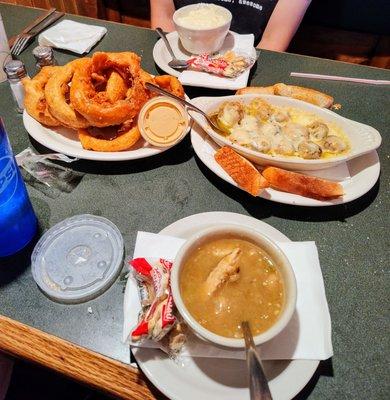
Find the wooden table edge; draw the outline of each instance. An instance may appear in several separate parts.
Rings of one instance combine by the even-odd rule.
[[[137,369],[62,339],[4,316],[0,315],[0,350],[10,355],[30,361],[49,368],[80,382],[122,399],[151,400],[155,399],[148,387],[145,379]]]

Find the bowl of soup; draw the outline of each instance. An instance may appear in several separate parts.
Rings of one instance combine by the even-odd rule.
[[[177,9],[173,15],[173,21],[181,43],[185,50],[192,54],[213,53],[220,50],[229,31],[232,19],[232,15],[230,11],[221,6],[213,4],[198,3],[190,5]]]
[[[219,345],[236,348],[245,348],[241,323],[246,320],[249,322],[256,346],[273,338],[285,328],[294,313],[297,293],[295,276],[290,263],[281,249],[271,239],[254,230],[236,225],[219,225],[201,231],[189,238],[179,251],[174,261],[171,273],[171,285],[174,302],[180,314],[196,335],[206,340]]]

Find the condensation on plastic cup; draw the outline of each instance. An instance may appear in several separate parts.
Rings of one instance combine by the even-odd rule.
[[[7,77],[3,69],[5,63],[13,59],[10,53],[10,49],[8,43],[8,41],[4,26],[3,21],[1,14],[0,15],[0,82],[3,82],[7,80]]]
[[[32,254],[32,272],[34,279],[42,291],[53,300],[64,303],[80,303],[95,298],[107,290],[113,283],[122,269],[124,249],[123,238],[119,230],[112,222],[105,218],[87,214],[83,214],[66,219],[55,225],[44,234],[38,242]]]

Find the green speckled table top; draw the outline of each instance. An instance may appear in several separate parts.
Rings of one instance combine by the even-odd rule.
[[[386,370],[389,348],[389,282],[388,278],[389,240],[389,133],[390,87],[327,81],[311,81],[289,77],[291,71],[344,75],[377,79],[390,79],[390,71],[291,54],[262,51],[252,77],[252,84],[266,85],[281,82],[317,88],[333,95],[342,106],[338,114],[375,127],[382,134],[383,142],[378,152],[381,160],[381,177],[371,191],[352,203],[334,207],[306,208],[279,204],[252,197],[226,183],[210,172],[194,154],[188,137],[181,144],[159,156],[132,162],[107,163],[82,161],[72,164],[72,168],[87,173],[73,193],[52,198],[28,185],[31,199],[39,220],[41,233],[65,218],[78,214],[89,213],[106,217],[117,225],[124,237],[126,255],[132,255],[137,230],[157,232],[174,221],[192,214],[210,211],[228,211],[249,215],[269,223],[295,241],[314,240],[317,244],[331,316],[334,353],[332,359],[322,364],[301,398],[315,399],[386,399],[389,393],[389,379]],[[14,319],[126,363],[129,363],[129,349],[121,343],[123,282],[120,277],[105,294],[87,303],[69,306],[52,302],[39,291],[32,278],[28,253],[24,257],[0,265],[0,313]],[[150,30],[72,16],[67,17],[71,19],[107,26],[109,32],[93,50],[121,51],[133,50],[142,55],[143,68],[152,73],[159,73],[152,57],[152,49],[158,36]],[[0,84],[0,108],[15,154],[32,144],[40,152],[49,151],[30,139],[23,126],[22,117],[14,111],[9,87],[7,82]],[[0,7],[8,37],[16,33],[39,14],[40,10],[4,5]],[[32,50],[36,41],[20,55],[31,75],[35,74]],[[222,94],[211,90],[188,88],[188,96]],[[54,51],[60,65],[76,57],[72,54],[62,51]]]

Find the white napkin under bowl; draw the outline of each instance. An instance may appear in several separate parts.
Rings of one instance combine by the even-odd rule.
[[[333,355],[331,336],[331,322],[317,250],[315,242],[278,242],[278,246],[283,250],[292,265],[297,281],[297,301],[296,310],[289,324],[277,337],[259,347],[261,358],[265,360],[296,359],[326,360]],[[143,257],[162,258],[169,260],[173,260],[177,252],[185,241],[184,239],[144,232],[138,232],[133,258]],[[245,359],[245,351],[218,347],[208,343],[190,334],[180,356],[204,357]],[[132,329],[136,326],[141,308],[136,283],[134,279],[130,273],[124,297],[124,314],[123,341],[127,341]],[[131,346],[153,348],[160,348],[159,343],[147,340],[140,343],[136,342],[130,342]]]
[[[62,21],[46,30],[39,35],[38,40],[39,44],[67,50],[80,54],[88,53],[95,44],[100,41],[107,31],[106,27],[84,24],[69,20],[62,20]]]

